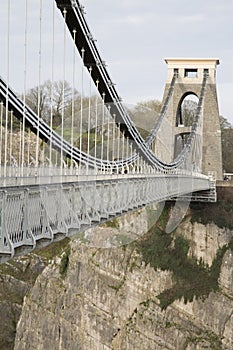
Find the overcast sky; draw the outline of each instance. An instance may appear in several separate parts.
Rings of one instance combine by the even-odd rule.
[[[125,101],[134,103],[138,101],[155,98],[161,100],[167,76],[167,67],[163,58],[176,57],[190,57],[219,58],[220,64],[217,69],[217,87],[220,113],[233,123],[233,0],[197,0],[193,1],[179,0],[81,0],[86,10],[89,25],[104,58],[107,62],[110,73],[119,93]]]
[[[162,98],[167,76],[167,68],[164,58],[177,57],[219,58],[220,64],[217,69],[217,85],[220,114],[233,123],[233,47],[232,43],[233,33],[233,0],[196,0],[192,2],[184,0],[82,0],[80,2],[85,6],[86,18],[92,33],[97,42],[103,60],[107,62],[109,72],[119,94],[125,103],[134,103],[145,100]],[[22,20],[26,16],[24,7],[26,0],[11,0],[11,32],[10,53],[11,57],[10,72],[10,81],[18,91],[18,80],[22,81],[23,69],[19,70],[19,61],[23,67],[24,51],[24,25]],[[34,27],[39,25],[39,0],[28,0],[28,27],[31,26],[28,35],[27,51],[28,67],[32,71],[27,73],[27,88],[37,85],[38,78],[33,77],[36,69],[30,62],[30,56],[38,50],[38,37],[33,36]],[[6,77],[7,21],[8,0],[1,0],[0,43],[1,50],[0,61],[0,75]],[[42,65],[45,72],[41,79],[49,76],[48,68],[51,54],[51,19],[45,17],[43,25],[46,34],[42,41],[45,46],[42,56]],[[62,46],[62,18],[57,10],[55,27],[57,28],[55,40],[60,48]],[[55,53],[55,64],[57,69],[61,74],[62,68],[62,53]],[[43,9],[51,7],[53,0],[43,0]],[[67,54],[68,57],[72,63],[71,54]]]

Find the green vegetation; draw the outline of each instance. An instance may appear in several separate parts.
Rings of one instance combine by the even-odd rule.
[[[142,305],[147,309],[148,308],[150,303],[150,299],[148,299],[144,301],[139,304]]]
[[[50,260],[57,256],[61,255],[64,250],[66,249],[69,244],[70,240],[69,238],[65,238],[61,240],[58,240],[60,241],[50,243],[48,246],[38,249],[36,249],[32,252],[37,255],[38,255],[47,260]]]
[[[132,272],[133,272],[133,270],[137,267],[137,263],[136,260],[133,260],[130,266],[129,271]]]
[[[221,341],[217,335],[212,332],[201,332],[200,335],[193,336],[189,336],[186,340],[185,345],[184,343],[183,349],[186,349],[189,343],[190,344],[195,344],[193,345],[202,344],[202,349],[216,350],[220,350],[222,349],[222,345]]]
[[[23,293],[16,289],[17,290],[13,290],[12,285],[7,285],[7,283],[3,283],[5,284],[0,288],[0,304],[3,300],[4,303],[16,304],[20,305],[23,304],[23,297],[24,297]]]
[[[116,285],[109,285],[109,287],[113,289],[117,292],[118,292],[123,285],[125,281],[126,278],[125,277]]]
[[[18,260],[14,259],[10,260],[6,263],[0,264],[0,275],[6,275],[11,276],[16,279],[26,282],[32,283],[33,284],[37,276],[37,274],[32,271],[30,267],[31,263],[31,256],[22,257],[22,258],[20,262]]]
[[[228,173],[232,173],[233,171],[233,159],[232,155],[233,151],[233,126],[229,123],[227,119],[221,116],[220,117],[220,123],[222,135],[222,155],[223,167],[224,171]]]
[[[88,244],[91,242],[86,238],[85,237],[85,232],[80,232],[76,234],[75,237],[77,240],[83,244]]]
[[[56,256],[60,255],[67,247],[70,240],[67,238],[60,241],[52,243],[46,247],[39,249],[34,250],[32,254],[30,254],[17,258],[12,259],[5,263],[0,264],[0,273],[2,280],[0,288],[0,301],[4,301],[4,303],[17,304],[22,304],[24,295],[26,291],[23,289],[21,289],[21,284],[16,282],[17,280],[25,282],[28,286],[28,291],[33,284],[34,284],[36,279],[50,260]],[[64,264],[63,268],[65,268],[65,261]],[[7,277],[5,280],[5,275]],[[8,277],[10,279],[8,282]]]
[[[103,226],[111,228],[117,228],[118,230],[119,226],[119,223],[117,218],[115,218],[111,220],[104,223]]]
[[[161,102],[157,100],[148,100],[146,101],[138,102],[134,107],[128,110],[128,112],[131,118],[135,124],[137,128],[143,139],[147,139],[146,138],[149,134],[152,128],[153,128],[158,117],[161,109]],[[145,122],[146,119],[146,124]]]
[[[221,203],[191,203],[190,207],[192,211],[191,216],[191,223],[198,222],[204,225],[211,223],[215,223],[218,227],[223,228],[228,228],[232,230],[233,228],[233,218],[232,214],[233,208],[233,201],[227,200],[223,201],[219,202]]]
[[[180,236],[174,237],[170,234],[164,233],[164,228],[166,224],[165,218],[168,217],[169,205],[166,209],[160,220],[152,227],[143,239],[135,243],[137,250],[141,253],[146,264],[150,264],[155,269],[168,270],[173,272],[174,282],[174,286],[170,289],[166,290],[157,296],[160,301],[161,308],[164,309],[174,301],[183,297],[185,302],[192,301],[194,297],[199,298],[204,298],[208,296],[211,291],[218,291],[218,280],[223,256],[226,250],[233,247],[233,239],[229,245],[225,246],[219,250],[210,268],[198,263],[196,259],[188,257],[187,255],[189,248],[189,241]]]
[[[60,267],[59,271],[62,277],[65,277],[69,266],[69,262],[70,252],[71,254],[70,246],[68,246],[62,256],[61,261]]]
[[[60,273],[63,277],[65,276],[69,265],[70,247],[69,242],[70,244],[70,239],[68,238],[64,238],[64,239],[54,242],[43,248],[34,250],[35,254],[40,256],[48,261],[53,259],[54,257],[58,256],[62,256],[61,261],[60,270],[59,268]]]

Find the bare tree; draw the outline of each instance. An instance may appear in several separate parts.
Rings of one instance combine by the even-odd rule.
[[[51,117],[51,113],[52,111],[53,126],[58,126],[61,122],[62,114],[63,112],[65,116],[72,103],[72,98],[78,99],[78,94],[77,90],[72,91],[70,84],[66,81],[60,81],[52,83],[49,79],[40,86],[35,87],[29,90],[26,96],[26,102],[29,107],[37,114],[43,119],[47,122],[49,122]]]
[[[193,122],[194,122],[197,111],[197,109],[198,105],[196,101],[190,100],[186,99],[188,100],[184,100],[181,107],[182,120],[182,124],[186,126],[192,126]]]
[[[131,118],[135,124],[141,134],[142,137],[145,138],[147,137],[150,131],[154,126],[158,118],[161,107],[161,102],[157,100],[149,100],[145,101],[139,102],[132,108],[128,108],[128,112],[129,112]]]

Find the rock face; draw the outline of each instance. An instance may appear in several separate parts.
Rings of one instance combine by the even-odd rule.
[[[34,286],[24,300],[23,310],[18,324],[15,345],[15,350],[129,350],[201,350],[206,349],[233,350],[233,253],[231,249],[226,249],[222,260],[219,278],[219,290],[211,293],[204,298],[194,298],[192,302],[185,302],[182,298],[173,302],[165,309],[161,308],[158,295],[174,286],[174,277],[172,271],[157,269],[145,263],[142,255],[134,244],[115,248],[102,249],[88,247],[73,239],[70,243],[70,249],[52,261],[38,277]],[[219,248],[226,245],[232,240],[233,232],[226,229],[220,229],[213,224],[204,226],[196,223],[191,223],[187,217],[176,231],[175,236],[183,235],[190,241],[188,256],[195,256],[207,265],[211,266]],[[120,228],[124,229],[121,221]]]
[[[232,237],[232,233],[229,229],[223,228],[218,227],[213,223],[205,225],[195,222],[192,224],[189,220],[185,220],[176,230],[177,234],[181,235],[186,238],[190,241],[190,246],[189,255],[194,256],[205,264],[211,266],[219,248],[221,248],[225,245],[230,241]]]
[[[14,348],[15,334],[16,326],[22,310],[23,299],[32,287],[35,282],[36,278],[42,271],[45,266],[45,262],[39,256],[32,255],[22,258],[17,258],[5,264],[0,264],[0,308],[1,312],[0,323],[0,350],[10,350]]]

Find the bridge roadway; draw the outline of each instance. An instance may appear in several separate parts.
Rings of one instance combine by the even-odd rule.
[[[0,233],[0,262],[4,262],[14,256],[24,254],[38,247],[45,246],[51,242],[79,232],[85,228],[110,219],[123,213],[134,210],[151,203],[158,202],[189,193],[211,189],[211,180],[205,175],[180,175],[151,174],[147,175],[137,174],[115,174],[107,175],[99,174],[97,175],[87,175],[73,176],[65,175],[61,177],[47,176],[21,178],[9,179],[1,179],[5,183],[0,186],[0,218],[1,222]]]

